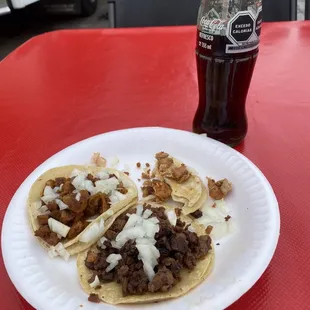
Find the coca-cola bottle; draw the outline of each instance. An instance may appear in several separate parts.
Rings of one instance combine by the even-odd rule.
[[[247,132],[247,120],[245,106],[247,95],[258,53],[259,41],[262,19],[262,0],[202,0],[198,15],[197,30],[196,55],[199,93],[199,105],[193,121],[193,131],[197,133],[205,133],[210,137],[232,146],[239,144],[244,138]]]

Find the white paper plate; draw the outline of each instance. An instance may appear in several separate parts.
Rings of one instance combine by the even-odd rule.
[[[173,309],[183,310],[188,309],[222,309],[230,305],[246,292],[260,277],[268,265],[274,253],[279,236],[280,220],[277,200],[270,185],[262,173],[253,163],[233,149],[211,139],[183,131],[160,128],[138,128],[113,132],[93,137],[75,144],[54,155],[37,168],[23,183],[12,198],[4,220],[2,234],[2,247],[5,266],[12,281],[23,297],[35,308],[44,310],[99,309],[116,309],[116,307],[102,303],[94,304],[87,301],[88,296],[83,292],[79,284],[74,257],[67,263],[59,258],[51,260],[32,235],[29,226],[26,211],[26,200],[30,187],[37,177],[50,168],[70,164],[88,164],[93,152],[99,152],[107,158],[117,155],[120,161],[117,168],[122,169],[126,163],[131,166],[130,175],[136,182],[142,172],[135,167],[136,162],[154,162],[154,153],[161,151],[168,152],[197,170],[202,178],[209,176],[219,179],[226,177],[233,183],[234,189],[227,199],[235,222],[236,229],[234,233],[221,240],[219,246],[215,246],[216,255],[215,267],[209,278],[186,296],[170,301],[147,305],[117,306],[117,309],[135,309],[139,308],[160,310]]]

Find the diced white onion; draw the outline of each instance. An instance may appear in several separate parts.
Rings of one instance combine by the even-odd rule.
[[[122,231],[117,235],[116,240],[118,246],[123,246],[128,240],[133,239],[139,238],[143,238],[145,234],[145,230],[140,226],[138,226],[136,227],[129,228],[127,229]]]
[[[49,210],[46,205],[41,206],[38,210],[38,212],[41,216],[42,215],[47,212],[49,211]]]
[[[53,259],[54,258],[58,256],[58,254],[54,246],[51,246],[48,252],[49,257]]]
[[[148,219],[152,214],[153,213],[150,209],[146,209],[143,213],[143,217],[144,219]]]
[[[125,230],[129,228],[135,227],[137,225],[142,225],[142,223],[143,219],[139,216],[135,214],[130,214],[128,219],[123,229],[124,230]]]
[[[111,254],[107,257],[106,261],[110,264],[106,269],[106,272],[108,272],[115,268],[117,266],[118,262],[118,261],[122,259],[122,256],[119,254]]]
[[[111,243],[112,247],[116,249],[121,249],[121,246],[119,245],[118,244],[116,241],[112,240]]]
[[[116,165],[120,162],[119,161],[118,157],[114,156],[115,157],[112,157],[110,161],[110,165],[112,168],[118,166]]]
[[[148,218],[148,221],[150,221],[154,223],[154,224],[158,224],[159,222],[159,221],[157,217],[151,217],[153,218]]]
[[[87,174],[86,172],[83,172],[77,169],[73,169],[73,171],[71,173],[70,178],[73,178],[79,175],[85,175],[86,178]]]
[[[174,209],[172,210],[165,210],[165,213],[171,225],[175,226],[177,222],[177,217]]]
[[[143,228],[145,232],[145,236],[147,236],[149,238],[154,238],[155,235],[158,231],[159,233],[159,225],[152,222],[153,221],[144,220],[143,223]]]
[[[66,204],[62,201],[60,199],[56,199],[55,201],[57,205],[58,205],[60,210],[64,210],[69,208],[67,204]]]
[[[99,172],[98,172],[96,176],[98,178],[101,180],[105,180],[109,179],[109,173],[107,171],[103,170]]]
[[[150,282],[152,281],[155,275],[154,268],[152,268],[152,266],[146,261],[142,260],[143,264],[143,268],[145,273],[147,276]]]
[[[48,221],[48,225],[51,231],[52,231],[60,235],[65,238],[67,235],[70,229],[70,227],[52,218],[49,218]]]
[[[103,234],[104,230],[104,220],[102,219],[101,218],[100,222],[96,222],[89,225],[82,233],[79,238],[79,241],[87,243],[89,242],[97,239]]]
[[[82,193],[78,192],[75,197],[76,200],[79,201],[80,201],[81,195],[81,194]]]
[[[66,250],[61,242],[60,242],[55,246],[55,250],[58,252],[59,256],[60,256],[66,261],[68,261],[70,256],[69,252]]]
[[[40,209],[42,205],[42,201],[41,200],[39,201],[33,202],[32,205],[35,210],[39,210]]]
[[[100,192],[104,193],[108,195],[109,194],[116,189],[119,184],[119,180],[117,178],[113,177],[105,180],[100,180],[95,182],[95,190],[94,188],[95,193]]]
[[[100,282],[98,277],[96,274],[94,281],[90,283],[90,285],[92,288],[96,288],[96,287],[100,286]]]
[[[86,190],[92,193],[94,193],[94,187],[92,181],[91,181],[86,178],[88,176],[84,174],[80,174],[76,176],[72,182],[72,184],[76,189],[80,191],[81,190]]]
[[[101,238],[97,241],[97,245],[103,249],[107,248],[106,247],[104,244],[105,241],[108,240],[107,238],[103,237]]]
[[[159,250],[155,246],[156,241],[155,239],[155,235],[159,230],[159,221],[156,217],[148,218],[152,215],[152,211],[148,209],[144,210],[142,205],[137,207],[135,214],[127,214],[128,219],[123,229],[116,237],[115,241],[112,241],[111,243],[113,247],[119,249],[129,240],[135,240],[137,248],[139,252],[139,258],[143,263],[144,271],[148,277],[149,280],[151,281],[155,275],[154,268],[158,263],[157,259],[158,259],[160,255]],[[115,267],[115,263],[111,263],[108,267],[110,271]]]
[[[44,196],[47,195],[51,195],[55,194],[51,186],[45,186],[43,194]]]
[[[44,189],[44,194],[41,198],[41,199],[45,204],[49,204],[48,203],[53,201],[55,199],[59,197],[59,194],[55,193],[53,190],[50,186],[46,186]]]
[[[64,184],[61,184],[59,188],[60,192],[62,189]]]
[[[57,186],[53,188],[54,193],[57,193],[58,190],[60,190],[60,187],[57,187]]]
[[[142,205],[138,205],[136,208],[136,213],[138,216],[142,216],[143,208],[143,206]]]

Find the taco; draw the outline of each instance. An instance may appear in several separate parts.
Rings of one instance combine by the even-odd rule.
[[[28,215],[32,230],[38,241],[48,252],[51,257],[61,255],[66,259],[71,255],[75,254],[87,248],[97,241],[103,234],[107,225],[107,221],[110,217],[137,202],[137,189],[133,181],[125,174],[115,169],[89,166],[79,166],[71,165],[51,169],[46,172],[35,181],[31,188],[28,199]]]
[[[163,180],[170,186],[171,190],[171,196],[173,200],[179,202],[183,204],[182,209],[182,213],[186,215],[194,212],[202,207],[208,197],[208,190],[199,177],[193,170],[189,168],[183,163],[164,152],[160,152],[155,155],[157,160],[155,168],[154,173],[156,177]]]
[[[204,227],[195,223],[191,223],[191,219],[187,216],[181,215],[181,210],[172,208],[155,203],[147,203],[143,205],[133,206],[129,210],[114,218],[104,236],[92,247],[78,254],[77,259],[77,265],[80,282],[85,292],[89,294],[89,301],[98,302],[103,301],[110,304],[124,304],[153,302],[175,298],[184,295],[207,278],[212,269],[214,262],[214,253],[210,236],[206,233]]]

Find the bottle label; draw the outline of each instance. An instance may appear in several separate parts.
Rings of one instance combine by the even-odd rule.
[[[257,49],[259,44],[262,20],[262,0],[256,0],[248,1],[248,3],[252,3],[252,5],[248,5],[241,10],[240,9],[241,7],[238,1],[210,0],[206,6],[201,6],[198,19],[200,18],[198,25],[201,39],[206,40],[207,41],[199,43],[200,46],[205,45],[205,48],[211,50],[215,49],[219,51],[219,47],[215,46],[215,37],[220,36],[224,39],[225,37],[225,46],[221,46],[222,52],[230,54],[246,52]]]
[[[259,43],[260,39],[259,38],[261,29],[262,17],[262,9],[260,9],[255,16],[252,11],[241,11],[236,14],[233,18],[229,20],[226,30],[226,36],[232,44],[226,44],[226,53],[229,54],[244,52],[250,51],[258,48]]]

